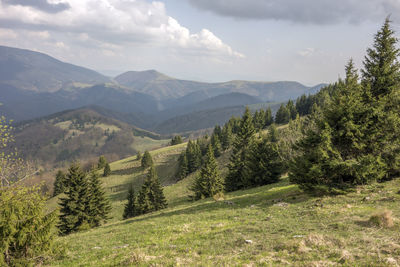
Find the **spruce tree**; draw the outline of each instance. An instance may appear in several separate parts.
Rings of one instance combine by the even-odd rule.
[[[107,162],[107,161],[103,155],[101,155],[98,160],[98,166],[97,164],[98,169],[102,169],[106,166]]]
[[[106,177],[110,175],[111,173],[111,169],[109,163],[106,163],[104,169],[103,173],[103,177]]]
[[[272,183],[277,182],[282,174],[284,169],[284,165],[281,158],[280,158],[278,146],[278,138],[276,128],[272,124],[269,129],[268,136],[259,139],[252,143],[248,158],[246,162],[246,175],[247,175],[245,187],[251,187],[264,185]]]
[[[179,135],[175,136],[171,139],[171,145],[175,145],[180,144],[183,142],[182,139],[183,138]]]
[[[90,197],[90,209],[89,213],[90,219],[90,224],[93,228],[99,226],[103,223],[107,222],[109,213],[111,209],[110,203],[101,184],[101,182],[96,170],[92,169],[90,173],[89,179]]]
[[[212,135],[211,140],[211,144],[213,148],[215,158],[216,157],[222,156],[221,155],[221,150],[222,150],[220,141],[218,135]]]
[[[53,197],[64,192],[67,186],[67,182],[65,174],[63,171],[59,170],[60,171],[57,171],[55,180],[54,185]]]
[[[138,215],[137,199],[136,198],[134,191],[133,185],[131,184],[128,192],[127,199],[128,202],[125,205],[123,215],[123,219],[128,219]]]
[[[149,170],[138,196],[138,206],[141,214],[142,214],[162,209],[167,207],[167,203],[164,195],[163,190],[157,175],[157,174],[153,164]]]
[[[275,123],[278,124],[284,124],[289,122],[290,118],[290,113],[286,106],[282,104],[281,103],[280,107],[277,112],[275,116]]]
[[[368,152],[382,157],[388,168],[386,179],[400,174],[400,120],[399,116],[400,110],[400,68],[399,59],[400,51],[396,46],[398,41],[391,28],[389,18],[387,18],[384,24],[375,36],[373,48],[368,48],[364,63],[363,78],[362,82],[364,86],[364,104],[371,106],[367,115],[370,119],[370,123],[368,129],[368,134],[365,139]]]
[[[250,110],[246,107],[245,112],[240,122],[240,127],[237,132],[233,146],[233,152],[230,158],[230,162],[228,166],[229,170],[228,174],[225,181],[226,191],[234,191],[245,187],[247,183],[245,180],[247,177],[245,173],[245,163],[247,160],[249,152],[249,147],[252,141],[255,130]]]
[[[311,123],[306,129],[304,137],[297,143],[296,147],[299,154],[291,164],[289,176],[290,180],[306,190],[315,190],[329,192],[339,189],[343,189],[358,184],[365,184],[382,178],[385,173],[385,165],[380,155],[368,151],[365,138],[369,133],[370,120],[368,116],[371,107],[362,100],[364,92],[358,81],[358,75],[351,60],[346,67],[346,80],[338,82],[330,100],[325,103],[322,110],[316,109],[312,115]]]
[[[206,155],[206,160],[201,169],[200,174],[195,180],[193,186],[192,184],[191,190],[195,193],[194,197],[196,200],[204,198],[211,197],[219,193],[223,192],[224,188],[223,180],[220,175],[218,168],[217,163],[214,156],[214,150],[211,144],[208,147],[208,151]]]
[[[233,136],[232,135],[232,129],[231,124],[227,123],[226,123],[223,128],[222,130],[221,137],[221,145],[223,150],[225,150],[229,149],[232,143]]]
[[[217,124],[214,128],[213,133],[213,135],[216,135],[219,139],[221,136],[222,132],[222,128],[218,125]]]
[[[254,126],[257,131],[263,129],[265,125],[265,111],[261,109],[261,110],[256,111],[253,118]]]
[[[91,219],[89,214],[90,206],[90,190],[87,177],[85,173],[81,169],[79,163],[72,163],[68,171],[67,177],[69,185],[65,193],[66,196],[60,199],[61,200],[60,205],[61,206],[60,213],[60,218],[58,226],[62,234],[69,234],[69,233],[90,228],[90,223]]]
[[[178,161],[179,162],[178,175],[179,179],[184,179],[189,173],[188,166],[188,162],[186,154],[186,152],[182,152],[184,153],[181,153]]]
[[[151,154],[146,150],[143,155],[142,159],[141,160],[141,165],[143,169],[144,167],[144,169],[149,167],[153,165],[153,160]]]
[[[150,168],[148,176],[150,176],[152,181],[152,185],[151,190],[153,193],[154,198],[153,200],[153,204],[154,208],[156,211],[167,207],[167,203],[166,199],[164,195],[163,189],[155,169],[154,166]]]
[[[263,128],[265,128],[272,124],[274,121],[272,114],[271,108],[269,107],[268,107],[265,112],[265,120],[264,118],[265,123]]]
[[[294,104],[292,100],[289,100],[286,105],[286,108],[289,114],[289,119],[293,120],[294,119],[296,118],[297,112],[297,111]]]
[[[188,162],[188,168],[190,174],[200,168],[202,161],[202,155],[200,145],[196,142],[189,140],[186,151],[186,154]]]

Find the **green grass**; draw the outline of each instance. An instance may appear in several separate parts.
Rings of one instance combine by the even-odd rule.
[[[168,139],[164,139],[158,140],[154,139],[144,136],[135,136],[135,139],[133,145],[132,143],[132,148],[136,150],[136,151],[140,151],[142,152],[146,150],[153,150],[153,149],[168,145],[168,143],[172,140]]]
[[[224,201],[209,199],[193,202],[187,200],[190,193],[188,187],[196,174],[177,182],[173,174],[176,169],[175,161],[186,144],[163,148],[152,152],[160,176],[169,205],[167,209],[124,221],[120,220],[126,193],[125,186],[132,182],[139,187],[145,174],[137,168],[138,164],[134,157],[111,163],[113,175],[104,179],[104,183],[111,198],[114,218],[110,223],[98,228],[56,239],[57,245],[65,246],[67,250],[65,257],[52,261],[51,266],[225,266],[338,266],[396,266],[400,261],[400,227],[399,223],[400,213],[399,196],[400,179],[381,184],[360,187],[347,195],[319,197],[310,197],[306,195],[284,178],[278,183],[257,188],[229,193]],[[395,226],[391,228],[382,228],[371,226],[368,222],[372,215],[384,209],[393,211]],[[228,161],[229,155],[225,154],[219,160],[221,167]],[[120,191],[111,192],[111,188],[116,188],[122,184]],[[226,173],[226,168],[222,168],[221,172]]]

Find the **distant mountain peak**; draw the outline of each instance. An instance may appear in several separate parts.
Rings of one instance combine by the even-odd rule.
[[[117,76],[113,79],[122,85],[126,85],[134,83],[147,83],[155,81],[174,80],[174,78],[172,78],[155,70],[147,70],[143,71],[128,71]]]

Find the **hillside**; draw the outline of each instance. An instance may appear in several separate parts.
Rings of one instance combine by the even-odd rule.
[[[83,109],[71,110],[59,113],[40,119],[17,124],[15,134],[16,145],[21,156],[49,166],[56,164],[61,165],[65,162],[69,162],[75,159],[87,162],[96,158],[100,155],[105,155],[110,159],[117,159],[136,153],[136,151],[157,148],[168,143],[169,139],[164,139],[159,135],[149,132],[117,120],[102,115],[92,108],[81,108]]]
[[[400,188],[400,179],[385,183],[358,187],[354,192],[340,196],[310,197],[301,192],[297,186],[289,184],[288,179],[284,177],[278,183],[257,188],[229,193],[224,201],[209,199],[193,202],[188,201],[189,192],[187,188],[193,178],[194,174],[177,183],[174,174],[176,170],[176,158],[186,144],[151,151],[170,206],[164,210],[122,221],[121,216],[128,185],[133,182],[137,190],[143,180],[144,174],[134,156],[111,164],[112,176],[102,179],[112,202],[112,221],[108,224],[92,230],[58,238],[55,244],[66,247],[67,253],[65,257],[52,262],[51,266],[127,266],[173,265],[194,266],[229,266],[234,265],[259,266],[328,266],[332,265],[355,266],[396,266],[400,261],[399,245],[400,237],[400,225],[396,218],[400,218],[400,209],[397,203],[400,199],[396,189]],[[384,209],[392,210],[395,220],[394,228],[379,228],[368,223],[370,216]],[[218,159],[221,167],[228,161],[229,152]],[[54,198],[48,203],[53,209],[58,199]]]
[[[292,99],[296,99],[299,95],[314,93],[320,89],[323,85],[308,87],[296,82],[283,81],[274,82],[233,81],[217,83],[210,83],[182,80],[170,77],[154,70],[144,71],[129,71],[111,79],[89,69],[66,63],[44,54],[29,50],[0,46],[0,104],[0,114],[16,121],[20,121],[33,119],[70,109],[80,108],[86,106],[95,105],[109,110],[113,112],[124,113],[123,118],[132,117],[126,121],[133,121],[134,125],[151,130],[168,119],[206,109],[212,110],[251,104],[255,102],[282,102]]]
[[[0,84],[6,84],[12,86],[17,89],[28,90],[38,92],[54,92],[73,83],[94,84],[108,82],[108,78],[92,70],[74,65],[62,62],[45,54],[23,49],[14,48],[10,47],[0,46]]]

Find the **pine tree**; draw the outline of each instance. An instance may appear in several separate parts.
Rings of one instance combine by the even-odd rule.
[[[98,169],[102,169],[106,166],[107,162],[107,161],[103,155],[99,157],[98,164]]]
[[[162,209],[167,207],[167,203],[160,183],[155,169],[153,165],[152,165],[149,170],[144,183],[139,193],[138,198],[138,206],[141,214],[142,214]]]
[[[141,162],[142,169],[143,167],[144,169],[149,167],[153,165],[153,160],[151,154],[146,150],[143,155]]]
[[[218,168],[217,163],[214,156],[214,150],[211,144],[208,147],[208,151],[206,156],[206,160],[204,164],[201,169],[200,174],[195,180],[193,186],[192,184],[191,190],[195,193],[194,197],[196,200],[204,198],[211,197],[219,193],[223,192],[224,188],[223,180],[220,175]]]
[[[265,128],[272,124],[274,121],[272,114],[271,108],[269,107],[268,107],[265,112],[265,120],[264,118],[265,123],[263,128]]]
[[[290,113],[286,106],[282,104],[281,103],[280,107],[277,112],[275,116],[275,123],[278,124],[284,124],[289,122],[290,118]]]
[[[128,201],[125,205],[123,215],[123,219],[128,219],[138,215],[137,199],[136,198],[134,191],[133,185],[131,185],[128,192],[127,201]]]
[[[232,138],[233,140],[232,133],[232,129],[231,124],[227,123],[226,123],[223,128],[222,130],[221,137],[221,145],[223,150],[225,150],[229,149],[232,143]]]
[[[368,134],[365,139],[368,152],[381,156],[386,164],[388,169],[385,179],[395,176],[400,174],[400,120],[399,116],[400,110],[400,64],[398,58],[400,54],[400,50],[396,47],[398,41],[391,28],[389,18],[387,18],[384,24],[375,36],[374,44],[373,48],[368,48],[364,63],[363,78],[362,82],[365,90],[364,95],[364,99],[365,105],[371,106],[367,115],[370,119],[370,124],[368,128]]]
[[[256,111],[253,118],[254,126],[257,131],[263,129],[265,125],[266,122],[265,121],[266,118],[265,111],[261,109],[261,110]]]
[[[215,158],[216,157],[222,156],[221,155],[221,150],[222,150],[220,141],[218,135],[212,135],[211,140],[211,144],[213,148]],[[207,150],[208,152],[208,149]]]
[[[282,174],[284,169],[284,165],[279,155],[277,130],[272,124],[269,129],[268,136],[262,138],[252,143],[247,161],[246,162],[246,183],[245,187],[251,187],[264,185],[272,183],[277,182]]]
[[[186,154],[188,162],[188,167],[189,173],[195,172],[196,170],[200,168],[202,161],[202,156],[201,149],[198,143],[193,141],[189,140],[186,151]]]
[[[186,154],[186,152],[182,152],[180,156],[178,162],[179,162],[178,175],[179,179],[184,179],[189,173],[188,166],[188,162]]]
[[[255,130],[250,110],[246,106],[246,109],[240,123],[240,127],[236,135],[235,140],[233,147],[233,152],[230,158],[230,162],[228,166],[229,170],[228,174],[225,181],[226,189],[228,191],[234,191],[245,187],[247,183],[245,180],[246,179],[245,168],[245,163],[247,159],[249,151],[249,147],[252,141]]]
[[[213,135],[215,135],[219,138],[221,137],[222,133],[222,128],[218,125],[217,124],[214,128],[213,133]]]
[[[55,196],[64,192],[65,191],[67,186],[67,182],[65,174],[63,171],[59,170],[56,174],[55,182],[54,183],[54,187],[53,196]]]
[[[163,189],[155,169],[153,166],[149,171],[149,176],[151,176],[152,182],[152,186],[151,190],[153,193],[154,198],[153,200],[153,204],[154,208],[156,211],[167,207],[167,202],[163,192]]]
[[[325,103],[322,110],[316,109],[312,116],[312,123],[307,129],[304,136],[296,146],[300,153],[294,160],[290,167],[289,177],[291,181],[300,185],[303,189],[330,192],[337,189],[343,189],[358,184],[365,184],[383,177],[385,167],[381,157],[366,150],[365,136],[369,134],[368,129],[370,122],[368,115],[370,108],[363,100],[363,91],[358,81],[358,75],[351,60],[346,67],[346,80],[337,82],[336,89],[329,100]]]
[[[297,112],[297,111],[294,104],[292,100],[289,100],[286,105],[286,108],[289,114],[289,119],[293,120],[294,119],[296,118]]]
[[[109,219],[108,215],[111,209],[110,203],[105,194],[105,192],[102,187],[100,179],[95,169],[92,169],[90,173],[89,179],[90,197],[90,209],[89,211],[90,221],[89,223],[91,227],[95,227],[99,226],[104,223]]]
[[[73,232],[90,228],[90,223],[91,219],[89,214],[90,206],[90,190],[87,178],[85,173],[81,169],[78,163],[72,163],[68,171],[67,177],[69,185],[67,190],[65,193],[66,196],[60,199],[61,200],[60,205],[61,206],[60,213],[60,221],[58,226],[62,234],[68,234]]]
[[[106,177],[110,175],[111,173],[111,169],[109,163],[106,163],[104,169],[103,173],[103,177]]]
[[[175,136],[171,139],[171,145],[175,145],[180,144],[183,142],[182,139],[183,138],[179,135]]]

